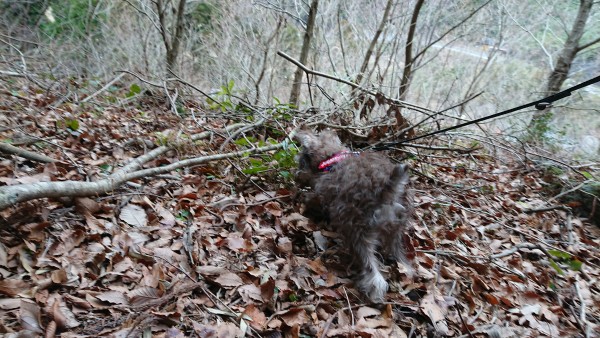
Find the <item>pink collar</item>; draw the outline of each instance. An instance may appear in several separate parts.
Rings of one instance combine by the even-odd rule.
[[[358,156],[361,154],[358,152],[343,151],[333,155],[329,158],[319,163],[318,169],[325,172],[329,172],[332,169],[333,165],[337,163],[342,161],[348,157],[354,156]]]

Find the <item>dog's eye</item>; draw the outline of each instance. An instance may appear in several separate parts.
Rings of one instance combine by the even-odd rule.
[[[307,155],[303,155],[303,156],[299,158],[299,168],[302,169],[310,167],[310,157]]]

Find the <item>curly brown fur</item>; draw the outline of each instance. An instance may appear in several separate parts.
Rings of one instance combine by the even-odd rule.
[[[412,210],[408,188],[409,179],[408,166],[403,164],[394,164],[383,154],[370,152],[347,158],[335,164],[330,172],[323,172],[318,169],[319,163],[342,151],[349,150],[343,146],[335,133],[328,131],[322,132],[318,135],[303,131],[296,135],[302,146],[302,150],[299,155],[299,168],[296,174],[296,180],[300,185],[312,187],[309,203],[320,202],[323,209],[327,214],[331,224],[340,232],[355,261],[359,264],[360,272],[357,279],[357,286],[372,302],[381,302],[388,288],[388,284],[379,270],[379,261],[376,254],[379,248],[406,266],[408,274],[412,275],[412,267],[405,254],[403,238],[408,229],[408,220]]]

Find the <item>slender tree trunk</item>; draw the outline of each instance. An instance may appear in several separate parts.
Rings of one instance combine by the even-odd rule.
[[[425,0],[417,0],[412,15],[409,29],[407,39],[405,50],[405,63],[403,73],[399,90],[399,99],[404,101],[406,99],[408,91],[410,85],[410,81],[412,74],[412,67],[414,61],[412,57],[412,50],[417,23],[420,11]]]
[[[388,21],[389,15],[391,11],[393,0],[388,0],[381,20],[377,30],[374,36],[371,41],[367,51],[364,58],[360,71],[357,77],[355,82],[360,85],[363,79],[368,67],[370,59],[373,53],[378,40],[386,25]]]
[[[560,91],[562,85],[567,78],[572,64],[577,54],[582,48],[579,47],[580,40],[583,35],[587,21],[590,16],[593,0],[580,0],[579,10],[571,31],[568,36],[564,46],[548,79],[546,90],[548,94],[553,94]],[[536,111],[532,120],[530,126],[544,120],[547,123],[551,113],[548,111]]]
[[[167,27],[167,23],[166,14],[168,9],[163,0],[158,0],[156,4],[159,18],[161,34],[166,51],[166,63],[167,73],[174,73],[175,68],[179,54],[181,40],[183,36],[184,26],[184,13],[187,0],[179,0],[174,23],[170,33]]]
[[[315,24],[315,19],[317,14],[318,6],[318,0],[313,0],[309,12],[307,26],[304,36],[303,43],[301,51],[300,59],[300,63],[305,64],[308,58],[308,54],[313,33]],[[298,101],[300,96],[301,86],[301,82],[303,73],[301,69],[298,67],[294,75],[294,79],[290,96],[289,102],[294,105],[298,106]]]

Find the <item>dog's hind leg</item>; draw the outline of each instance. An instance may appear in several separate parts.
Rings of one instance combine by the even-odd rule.
[[[371,231],[355,231],[350,234],[351,249],[355,260],[359,262],[361,271],[356,284],[357,288],[373,302],[378,303],[382,302],[385,294],[388,288],[388,284],[379,270],[379,261],[376,256],[376,249],[378,245],[378,241],[376,237],[376,233]]]
[[[395,261],[401,263],[405,266],[406,270],[405,272],[407,276],[412,278],[414,275],[414,271],[411,263],[406,256],[405,252],[404,235],[403,231],[397,231],[391,235],[391,239],[385,243],[389,246],[384,250],[389,253]]]

